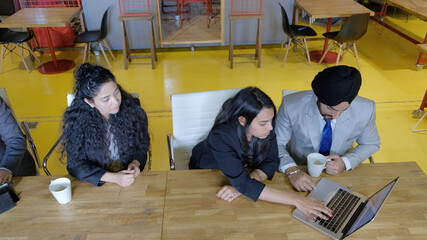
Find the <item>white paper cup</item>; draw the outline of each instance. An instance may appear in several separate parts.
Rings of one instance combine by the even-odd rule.
[[[330,161],[330,159],[328,159],[323,155],[319,153],[312,153],[307,156],[307,162],[308,170],[309,174],[313,177],[319,177],[325,167],[327,161]]]
[[[67,178],[59,178],[52,181],[51,182],[49,186],[49,189],[55,198],[60,204],[64,204],[68,203],[71,199],[72,194],[71,191],[71,181]]]

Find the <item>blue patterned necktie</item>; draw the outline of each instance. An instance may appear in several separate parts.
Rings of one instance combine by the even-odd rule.
[[[330,154],[330,150],[332,142],[332,134],[331,121],[329,121],[324,118],[324,120],[326,123],[323,129],[321,142],[319,150],[319,154],[320,153],[326,156]]]

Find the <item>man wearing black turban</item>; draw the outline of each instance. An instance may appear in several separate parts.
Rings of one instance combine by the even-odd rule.
[[[333,161],[326,162],[326,173],[333,175],[352,169],[378,151],[380,146],[380,141],[375,121],[375,103],[368,99],[357,96],[361,83],[361,76],[359,71],[355,68],[347,66],[335,66],[323,70],[317,74],[311,84],[313,91],[302,91],[284,96],[276,120],[276,130],[280,161],[279,170],[288,175],[291,183],[297,191],[311,191],[315,185],[307,173],[300,171],[298,165],[307,165],[307,155],[314,152],[320,152]],[[355,141],[357,145],[353,148]]]

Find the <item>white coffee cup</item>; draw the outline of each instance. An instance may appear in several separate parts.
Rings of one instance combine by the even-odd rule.
[[[313,177],[319,177],[323,170],[324,169],[325,169],[326,162],[330,161],[330,159],[328,159],[323,155],[319,153],[312,153],[307,156],[307,162],[308,170],[309,174]]]
[[[71,181],[67,178],[59,178],[52,181],[51,182],[49,186],[49,189],[55,198],[60,204],[64,204],[68,203],[71,199],[72,194],[71,191]]]

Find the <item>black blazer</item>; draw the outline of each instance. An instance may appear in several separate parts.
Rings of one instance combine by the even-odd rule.
[[[224,174],[228,179],[232,186],[236,188],[241,193],[256,201],[264,188],[264,184],[254,179],[250,178],[249,174],[246,170],[247,162],[242,155],[242,149],[238,137],[236,124],[228,123],[219,126],[210,132],[207,138],[198,144],[193,148],[189,166],[190,169],[221,169]],[[269,146],[268,152],[266,158],[255,168],[264,172],[271,181],[275,172],[278,168],[279,164],[278,151],[275,132],[271,131],[270,135],[268,136]]]

